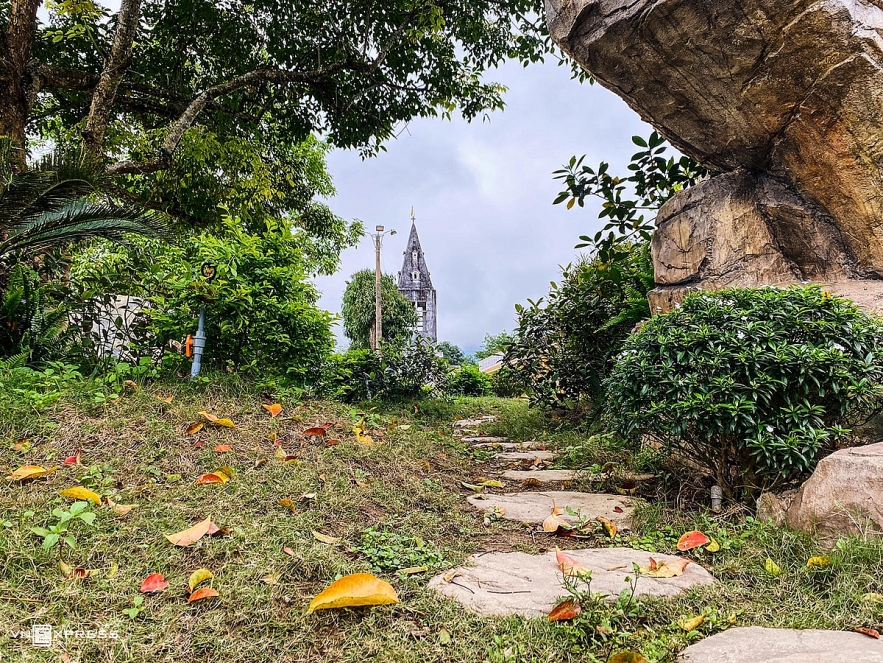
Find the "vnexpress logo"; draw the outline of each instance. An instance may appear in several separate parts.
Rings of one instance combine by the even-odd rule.
[[[51,647],[53,639],[53,627],[50,625],[35,625],[31,627],[31,645],[39,647]]]

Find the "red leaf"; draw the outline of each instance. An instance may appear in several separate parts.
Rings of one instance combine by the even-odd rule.
[[[880,633],[874,629],[862,627],[853,629],[855,632],[860,633],[876,639],[880,639]]]
[[[680,538],[677,544],[678,551],[687,551],[711,543],[711,539],[701,532],[695,530],[686,533]]]
[[[322,437],[326,436],[327,428],[319,426],[321,427],[313,427],[308,429],[303,432],[303,435],[308,436],[318,436]]]
[[[169,583],[165,581],[164,576],[159,573],[154,573],[147,576],[142,583],[140,589],[140,593],[150,593],[162,591],[168,587]]]
[[[220,453],[225,453],[231,451],[232,447],[229,445],[223,444],[221,445],[217,445],[214,447],[214,451]]]
[[[548,621],[563,621],[573,619],[581,613],[581,605],[574,599],[566,599],[554,607],[548,616]]]
[[[612,510],[616,513],[623,513],[623,509],[620,507],[617,506]]]
[[[326,442],[326,447],[331,447],[336,445],[340,443],[340,441],[336,439],[331,439]]]
[[[205,442],[204,441],[200,441],[194,444],[194,448],[202,448],[205,444]]]
[[[80,466],[82,465],[81,460],[81,453],[79,449],[78,449],[75,454],[64,459],[63,464],[69,466],[73,465]]]

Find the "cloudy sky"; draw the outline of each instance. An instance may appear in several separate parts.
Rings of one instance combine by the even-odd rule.
[[[510,63],[487,77],[508,87],[506,110],[471,124],[433,119],[416,121],[378,157],[363,162],[357,152],[337,151],[328,160],[338,193],[329,203],[340,216],[361,219],[370,229],[380,223],[399,232],[384,240],[383,269],[394,276],[399,271],[408,234],[410,208],[414,206],[420,238],[438,295],[438,340],[448,340],[471,352],[480,347],[485,334],[514,328],[516,304],[543,296],[562,265],[574,260],[578,235],[596,231],[598,206],[570,210],[550,204],[561,187],[550,174],[573,155],[587,154],[587,162],[594,165],[604,159],[621,173],[635,149],[629,137],[652,131],[619,98],[599,86],[571,80],[569,68],[550,62],[525,68]],[[315,280],[323,294],[321,306],[338,313],[347,277],[357,270],[374,265],[372,240],[365,237],[359,246],[343,253],[340,273]]]

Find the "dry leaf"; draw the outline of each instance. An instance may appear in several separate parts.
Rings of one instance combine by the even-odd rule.
[[[216,416],[205,411],[202,411],[198,413],[208,421],[219,426],[233,428],[235,428],[235,424],[231,419],[227,418],[219,418]]]
[[[877,630],[870,628],[863,627],[860,627],[853,629],[854,632],[866,635],[875,639],[880,639],[880,634]]]
[[[208,587],[204,587],[197,590],[192,593],[188,599],[188,604],[205,599],[219,596],[218,592],[212,588]]]
[[[702,614],[695,617],[684,619],[678,620],[678,624],[680,628],[687,632],[691,632],[698,628],[705,620],[705,615]]]
[[[370,446],[374,444],[374,441],[371,436],[367,435],[363,435],[357,431],[355,436],[358,443],[363,444],[363,445]]]
[[[613,509],[614,512],[619,514],[624,513],[623,509],[621,507],[617,506],[616,505]]]
[[[398,603],[398,597],[393,586],[371,574],[365,573],[358,573],[343,577],[333,583],[313,599],[308,607],[307,614],[320,609],[331,609],[348,607],[369,606]]]
[[[204,422],[197,422],[192,424],[186,429],[185,434],[188,435],[193,435],[201,431],[204,427]]]
[[[781,574],[781,569],[771,558],[767,558],[764,567],[767,572],[768,573],[773,576],[777,576]]]
[[[315,436],[324,437],[327,433],[326,428],[322,427],[313,427],[304,431],[302,435],[309,436]]]
[[[706,551],[713,553],[720,551],[721,547],[719,543],[714,539],[712,537],[710,542],[705,548]]]
[[[690,560],[680,559],[671,562],[663,561],[657,562],[654,558],[650,557],[650,565],[639,569],[640,574],[645,576],[659,578],[669,578],[679,576],[683,574],[686,567],[690,564]]]
[[[169,583],[165,581],[163,574],[158,573],[154,573],[147,576],[142,583],[140,589],[140,593],[150,593],[162,591],[168,587]]]
[[[171,395],[167,397],[162,397],[156,394],[155,398],[159,401],[164,403],[169,404],[173,401],[174,395]]]
[[[28,452],[31,448],[31,443],[29,438],[23,438],[13,443],[12,448],[15,452],[24,453]]]
[[[325,447],[331,447],[340,444],[340,440],[335,439],[334,439],[327,440]]]
[[[265,576],[261,578],[264,583],[273,586],[278,585],[281,577],[281,573],[275,572],[277,573],[272,573]]]
[[[216,445],[213,449],[215,452],[222,453],[230,452],[232,448],[230,445],[224,444],[219,444],[221,445]]]
[[[283,448],[279,446],[274,453],[274,458],[279,461],[283,461],[286,459],[287,455]]]
[[[464,575],[462,571],[457,570],[453,570],[448,572],[449,573],[444,574],[443,578],[446,583],[450,583],[456,578]]]
[[[258,468],[262,466],[268,462],[268,458],[262,458],[255,461],[254,466],[256,468]]]
[[[300,500],[303,500],[308,501],[313,500],[317,497],[317,493],[313,492],[309,492],[311,493],[305,493],[301,495]]]
[[[537,478],[531,477],[522,481],[522,487],[526,488],[533,487],[541,487],[542,483]]]
[[[202,475],[196,479],[196,484],[202,485],[203,484],[210,484],[225,483],[229,481],[229,477],[221,472],[215,472]]]
[[[461,481],[461,485],[468,490],[479,493],[483,491],[483,487],[465,482]]]
[[[81,453],[78,449],[75,454],[64,459],[63,465],[70,466],[82,466],[81,457]]]
[[[60,491],[60,495],[67,498],[76,500],[89,501],[96,505],[101,505],[101,497],[93,491],[81,486],[76,486]]]
[[[874,592],[870,592],[872,593],[867,593],[862,596],[861,599],[863,602],[874,603],[879,603],[883,602],[883,594]]]
[[[561,571],[566,576],[591,576],[591,570],[582,566],[575,559],[564,553],[557,547],[555,548],[556,560]]]
[[[195,591],[196,587],[203,582],[214,577],[213,573],[209,569],[201,568],[191,574],[188,580],[188,586],[191,592]]]
[[[116,515],[123,516],[127,515],[127,514],[138,505],[132,504],[124,505],[118,504],[109,497],[105,498],[108,505]]]
[[[341,540],[339,538],[328,536],[316,531],[317,530],[311,530],[314,538],[319,541],[331,545],[333,545],[339,542]]]
[[[208,533],[212,525],[211,515],[203,521],[186,530],[170,535],[164,535],[170,542],[177,546],[187,547],[191,545]]]
[[[108,571],[106,575],[106,578],[110,579],[114,578],[118,575],[119,569],[117,562],[112,562]]]
[[[830,566],[832,562],[830,558],[826,556],[814,556],[809,559],[807,563],[807,568],[826,568]]]
[[[605,531],[610,538],[615,538],[617,531],[617,525],[608,519],[601,516],[596,517],[597,522],[601,523]]]
[[[698,547],[707,545],[711,543],[711,539],[701,532],[695,530],[686,533],[681,536],[677,544],[677,549],[681,551],[687,551]]]
[[[484,487],[504,488],[504,484],[498,480],[485,479],[481,481],[476,481],[477,485]]]
[[[410,567],[403,569],[399,569],[398,573],[406,575],[410,575],[414,574],[421,573],[428,571],[428,566],[416,566],[414,567]]]
[[[296,513],[295,505],[291,499],[287,498],[282,499],[278,500],[278,504],[283,507],[289,510],[293,513]]]
[[[275,403],[271,405],[262,405],[262,408],[270,413],[271,417],[275,418],[282,412],[282,407],[280,403]]]
[[[294,551],[289,547],[284,547],[283,550],[284,553],[292,557],[296,557],[296,555]]]
[[[547,617],[548,621],[564,621],[573,619],[581,613],[581,606],[579,602],[571,598],[561,602],[554,607]]]
[[[613,655],[608,659],[608,663],[649,663],[640,653],[629,651],[624,652],[620,652]]]
[[[13,481],[22,482],[45,476],[57,471],[58,467],[54,467],[47,469],[41,466],[26,465],[19,468],[6,477],[8,479]]]

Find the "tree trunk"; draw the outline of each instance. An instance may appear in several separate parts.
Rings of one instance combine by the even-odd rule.
[[[0,135],[9,137],[13,145],[12,158],[23,168],[26,158],[26,127],[31,104],[27,67],[35,37],[37,17],[37,12],[42,0],[12,0],[9,11],[9,22],[5,33],[0,34]]]

